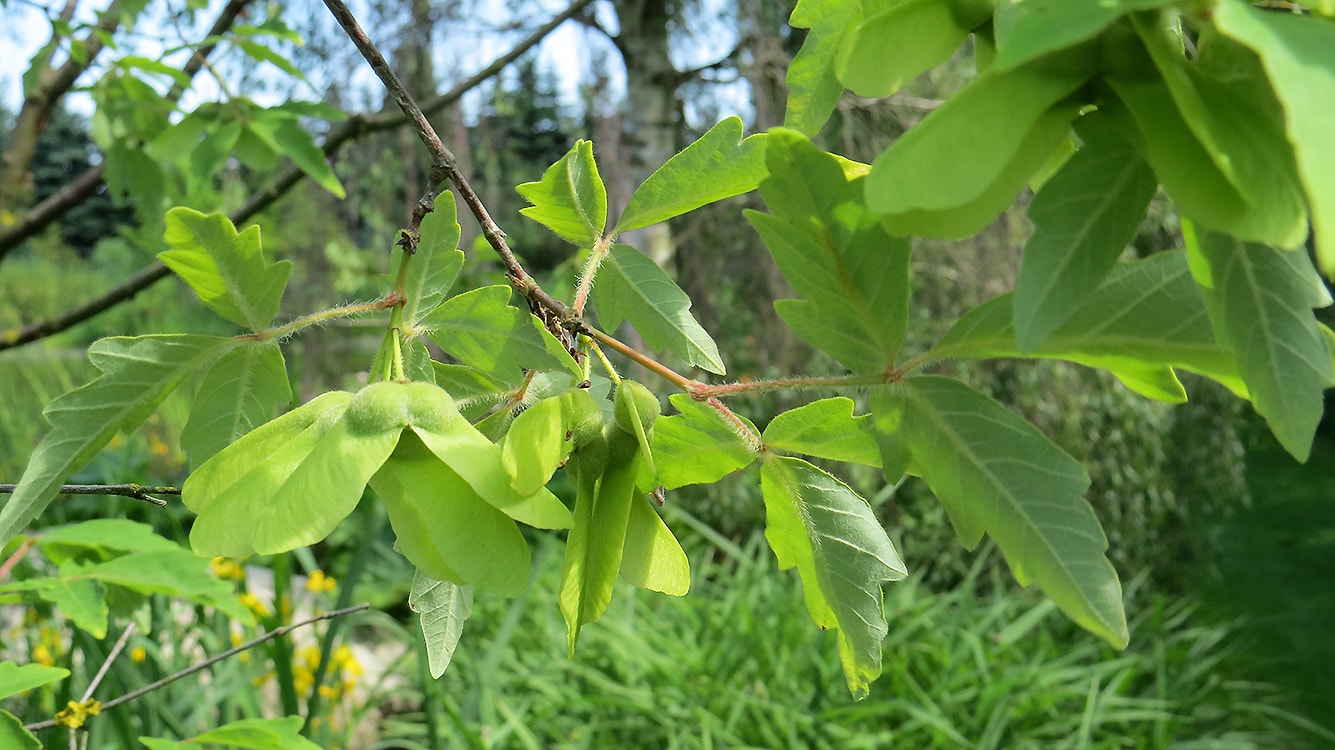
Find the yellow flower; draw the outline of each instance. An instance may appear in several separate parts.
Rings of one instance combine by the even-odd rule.
[[[318,691],[321,696],[330,700],[337,700],[342,693],[338,687],[327,685],[321,685]]]
[[[120,433],[116,433],[111,439],[108,444],[108,448],[113,449],[119,448],[120,446],[124,444],[124,438]]]
[[[255,677],[250,680],[253,687],[262,687],[274,675],[271,673],[266,673],[266,674]]]
[[[216,577],[223,579],[242,580],[245,576],[244,568],[236,562],[224,557],[214,557],[210,564],[211,573]]]
[[[51,652],[45,644],[40,644],[33,649],[32,656],[33,661],[44,666],[54,666],[55,661]]]
[[[322,657],[322,650],[317,646],[311,645],[303,648],[299,655],[306,665],[312,669],[318,666]]]
[[[54,718],[57,723],[73,730],[83,726],[87,719],[100,713],[100,701],[90,700],[82,704],[71,700],[67,702],[67,708],[57,713]]]
[[[143,663],[147,658],[147,653],[145,648],[141,646],[135,646],[129,653],[129,658],[136,663]]]
[[[331,577],[327,577],[323,571],[317,569],[311,573],[306,582],[306,587],[309,591],[318,593],[331,591],[335,589],[337,584],[335,579]]]
[[[241,594],[238,598],[242,604],[260,616],[266,616],[270,613],[268,607],[254,594],[248,592]]]

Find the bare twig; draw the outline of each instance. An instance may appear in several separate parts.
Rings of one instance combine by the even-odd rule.
[[[141,270],[128,280],[95,299],[50,319],[27,325],[21,329],[0,333],[0,351],[34,342],[70,328],[132,298],[158,281],[171,275],[166,265],[156,262]],[[576,0],[565,10],[537,29],[508,52],[443,94],[428,101],[422,111],[434,112],[453,104],[469,91],[494,76],[589,4],[592,0]],[[401,126],[410,121],[406,115],[383,114],[379,115],[355,115],[329,132],[321,146],[326,157],[331,156],[345,143],[373,133]],[[85,194],[71,196],[60,206],[47,206],[56,195],[31,210],[11,229],[0,233],[0,256],[8,248],[42,229],[84,198]],[[264,188],[251,195],[248,201],[230,216],[234,224],[241,224],[270,205],[303,179],[305,173],[290,163],[284,171]],[[86,187],[89,194],[99,181],[93,178]],[[10,234],[21,230],[23,234],[11,241]],[[81,187],[87,174],[78,180]]]
[[[163,507],[167,507],[167,502],[154,495],[181,495],[180,488],[169,486],[147,486],[131,483],[114,485],[70,484],[62,485],[58,494],[79,495],[114,495],[132,498]],[[13,493],[18,485],[14,484],[0,484],[0,494]]]
[[[90,682],[80,700],[81,703],[85,703],[91,699],[94,692],[104,678],[111,665],[121,652],[137,627],[132,620],[126,627],[94,677]]]
[[[101,704],[101,710],[105,711],[135,699],[171,683],[208,668],[217,663],[272,639],[285,635],[296,629],[322,621],[370,609],[370,604],[362,604],[357,606],[331,611],[302,621],[277,628],[199,663],[147,685]],[[25,725],[25,729],[32,731],[50,728],[57,725],[53,719]]]

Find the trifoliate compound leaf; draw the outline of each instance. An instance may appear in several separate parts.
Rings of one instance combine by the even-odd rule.
[[[856,698],[866,697],[870,684],[881,672],[881,643],[888,630],[884,617],[881,583],[905,578],[906,572],[903,562],[866,501],[845,484],[801,459],[770,455],[761,466],[762,489],[766,510],[766,537],[777,558],[780,569],[798,569],[807,610],[818,627],[838,630],[840,656],[849,688]]]
[[[186,208],[175,208],[167,212],[165,240],[172,249],[159,253],[158,257],[190,286],[202,302],[221,317],[257,332],[262,331],[276,316],[292,265],[290,261],[266,263],[261,250],[259,226],[252,226],[238,234],[230,220],[223,214],[205,214]]]
[[[579,373],[579,368],[564,350],[558,356],[552,352],[540,331],[541,327],[530,312],[509,305],[512,290],[509,286],[497,285],[478,288],[453,297],[438,306],[421,320],[420,327],[428,330],[427,338],[461,363],[474,367],[491,377],[507,383],[520,383],[525,369],[562,369]]]
[[[606,224],[607,212],[607,194],[594,160],[592,142],[579,139],[566,154],[546,171],[540,181],[521,184],[517,188],[519,194],[534,205],[521,209],[520,213],[550,229],[560,237],[580,247],[589,248],[601,237]]]
[[[836,75],[835,64],[843,39],[862,17],[862,0],[798,0],[789,21],[792,27],[810,29],[785,76],[788,94],[784,125],[814,138],[836,106],[844,89]]]

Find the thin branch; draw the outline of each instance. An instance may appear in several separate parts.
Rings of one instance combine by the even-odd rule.
[[[166,685],[208,668],[217,663],[272,639],[285,635],[296,629],[322,621],[369,609],[369,603],[332,611],[302,621],[277,628],[201,662],[143,687],[101,704],[101,710],[105,711],[135,699]],[[56,726],[54,719],[25,725],[27,731],[35,731]]]
[[[101,182],[105,167],[103,162],[89,168],[77,178],[21,215],[15,223],[0,232],[0,259],[26,239],[33,236],[58,219],[71,209],[89,198]],[[253,0],[231,0],[220,13],[205,38],[218,38],[230,28],[241,13]],[[183,67],[182,71],[188,79],[192,79],[204,65],[208,57],[218,45],[214,42],[200,46]],[[186,86],[178,81],[168,92],[165,99],[175,104],[186,91]]]
[[[95,299],[50,319],[25,326],[21,329],[0,333],[0,351],[34,342],[70,328],[132,298],[158,281],[171,275],[166,265],[156,262],[141,270],[128,280]],[[509,51],[447,92],[430,100],[422,109],[426,112],[438,111],[456,102],[472,89],[494,76],[589,4],[592,0],[576,0],[564,11],[536,30]],[[355,115],[329,132],[321,146],[326,157],[333,155],[344,143],[377,132],[401,126],[409,121],[407,115],[386,114],[380,115]],[[239,225],[268,207],[304,178],[304,173],[292,163],[267,186],[256,193],[229,218]],[[39,231],[75,204],[71,203],[57,210],[52,206],[42,214],[41,222],[29,222],[26,214],[13,229],[0,233],[0,255],[11,245],[10,232],[22,226],[24,235],[13,240],[13,244]],[[96,189],[97,181],[93,179],[88,190]],[[229,7],[247,4],[234,1]]]
[[[121,652],[137,627],[132,620],[126,627],[94,677],[90,682],[81,698],[79,703],[86,703],[91,699],[94,692],[104,678],[111,665]]]
[[[81,484],[67,484],[60,487],[58,494],[77,495],[116,495],[143,501],[165,508],[169,504],[154,495],[181,495],[180,488],[169,486],[146,486],[133,483],[109,485]],[[13,493],[18,485],[14,484],[0,484],[0,494]]]

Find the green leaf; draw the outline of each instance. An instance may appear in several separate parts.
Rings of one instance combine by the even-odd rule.
[[[994,63],[998,69],[1011,69],[1048,53],[1075,45],[1092,38],[1132,11],[1156,8],[1174,4],[1172,0],[1019,0],[998,3],[994,21],[997,53]]]
[[[899,236],[926,236],[948,238],[966,237],[982,231],[1013,203],[1018,195],[1030,181],[1069,141],[1070,122],[1078,112],[1078,104],[1069,98],[1040,116],[1036,124],[1024,137],[1018,149],[994,179],[981,187],[977,197],[962,205],[951,208],[930,210],[915,210],[883,216],[882,225],[890,233]]]
[[[871,416],[853,416],[854,402],[842,396],[816,401],[778,415],[766,427],[763,436],[766,448],[835,460],[881,467],[881,453],[875,438]]]
[[[836,65],[839,80],[848,88],[863,97],[887,97],[899,90],[920,74],[943,63],[952,56],[973,28],[989,16],[985,4],[973,4],[979,12],[970,13],[968,18],[957,15],[950,3],[939,0],[905,0],[867,18],[846,34]]]
[[[1162,28],[1137,17],[1134,23],[1181,116],[1220,173],[1242,197],[1248,207],[1242,215],[1228,217],[1223,229],[1244,239],[1293,248],[1300,246],[1307,237],[1307,215],[1292,148],[1286,140],[1283,112],[1255,55],[1227,38],[1212,38],[1192,63],[1187,62],[1177,40],[1170,41]]]
[[[253,554],[274,554],[321,541],[358,503],[369,480],[394,450],[403,427],[399,424],[378,432],[352,429],[343,417],[351,398],[346,394],[330,392],[243,437],[205,463],[183,485],[182,501],[199,515],[191,531],[191,545],[199,555],[241,557]]]
[[[262,255],[259,226],[253,226],[238,234],[230,220],[222,214],[206,215],[190,209],[177,207],[166,214],[166,242],[173,249],[159,253],[158,257],[190,286],[205,305],[224,318],[257,332],[263,331],[277,313],[292,265],[290,261],[266,263]]]
[[[460,232],[453,193],[447,189],[437,196],[435,210],[423,219],[420,229],[420,237],[415,254],[409,262],[407,279],[405,286],[406,301],[402,312],[404,320],[410,328],[414,328],[444,299],[456,279],[464,261],[464,254],[458,247]]]
[[[327,191],[340,200],[346,197],[345,191],[330,165],[322,149],[316,145],[312,135],[301,127],[299,123],[287,113],[261,110],[248,124],[250,130],[274,150],[290,158],[299,169]]]
[[[125,142],[119,140],[104,152],[104,173],[108,191],[112,197],[124,200],[132,204],[141,218],[151,218],[155,220],[161,211],[166,192],[166,183],[162,165],[155,161],[140,148],[133,148]]]
[[[158,135],[143,148],[153,159],[165,162],[173,162],[192,153],[204,137],[213,118],[197,110],[187,114],[179,121]]]
[[[140,737],[140,741],[153,750],[176,747],[194,749],[204,745],[241,748],[248,750],[319,750],[319,746],[302,736],[300,732],[305,722],[301,716],[266,719],[245,719],[231,722],[205,732],[178,744],[155,745],[163,741]]]
[[[635,586],[675,596],[683,596],[688,592],[690,584],[689,560],[678,541],[645,497],[632,497],[619,573],[622,579]]]
[[[1065,52],[1059,60],[1045,60],[1010,71],[990,70],[980,75],[906,133],[874,161],[866,183],[866,205],[875,212],[889,214],[950,209],[965,206],[986,193],[1022,151],[1028,137],[1046,114],[1083,84],[1094,71],[1088,55]]]
[[[515,522],[483,498],[461,477],[425,447],[411,431],[403,436],[391,457],[369,481],[385,505],[401,551],[421,571],[432,578],[494,591],[505,596],[518,596],[527,588],[530,571],[529,549]]]
[[[627,232],[664,221],[717,201],[754,190],[765,174],[765,134],[757,134],[742,139],[743,127],[740,117],[732,116],[724,119],[658,169],[634,192],[612,233]]]
[[[1051,178],[1031,203],[1027,213],[1036,230],[1025,247],[1014,298],[1016,338],[1021,351],[1033,351],[1085,301],[1114,266],[1119,255],[1133,239],[1159,184],[1152,170],[1103,118],[1095,114],[1082,119],[1078,126],[1085,145]]]
[[[1090,482],[1082,467],[1031,425],[991,399],[960,382],[937,376],[920,376],[906,380],[904,432],[925,481],[946,507],[961,543],[973,550],[986,532],[997,542],[1018,582],[1025,586],[1036,582],[1067,616],[1120,650],[1128,644],[1128,633],[1117,574],[1104,554],[1108,541],[1090,506],[1082,496]]]
[[[305,81],[307,80],[305,76],[300,69],[285,57],[273,50],[263,45],[244,39],[233,39],[233,43],[239,47],[251,58],[257,62],[268,62],[289,75]]]
[[[106,599],[106,591],[97,581],[88,579],[69,580],[63,575],[70,566],[77,568],[77,564],[67,563],[62,569],[62,576],[29,579],[25,581],[0,587],[0,593],[8,594],[23,591],[30,591],[43,600],[52,603],[68,621],[98,639],[105,638],[107,633],[109,609]]]
[[[725,374],[726,370],[714,341],[689,312],[691,300],[652,260],[633,248],[619,244],[612,247],[599,272],[598,281],[593,288],[593,298],[602,324],[611,331],[625,319],[635,327],[650,348],[670,350],[691,365],[718,374]]]
[[[607,211],[607,196],[594,159],[592,142],[580,140],[575,143],[567,154],[546,170],[540,182],[522,183],[516,190],[533,205],[520,211],[524,216],[547,227],[563,239],[581,247],[590,247],[601,238],[606,225]]]
[[[783,274],[803,300],[780,300],[775,306],[788,325],[806,342],[837,357],[844,365],[857,372],[879,372],[892,365],[907,332],[910,246],[906,240],[890,237],[862,203],[862,178],[847,179],[839,162],[799,134],[785,130],[772,130],[767,151],[768,176],[760,186],[771,215],[748,211],[745,216],[760,233]]]
[[[516,383],[522,381],[524,369],[579,369],[569,356],[557,357],[549,349],[531,313],[509,305],[511,288],[502,284],[472,290],[448,299],[421,319],[420,327],[428,330],[427,337],[453,358],[503,382]]]
[[[40,750],[44,746],[34,735],[25,728],[21,720],[7,711],[0,710],[0,745],[15,750]]]
[[[751,464],[755,460],[759,446],[752,446],[744,436],[743,428],[753,435],[760,433],[752,423],[738,415],[745,427],[730,423],[720,412],[707,404],[695,401],[685,394],[672,394],[668,399],[680,414],[661,418],[655,424],[651,450],[657,460],[659,483],[668,490],[692,484],[710,484]]]
[[[811,137],[815,137],[836,106],[844,89],[836,76],[835,63],[844,37],[862,18],[862,0],[798,0],[789,20],[790,26],[810,30],[789,67],[786,77],[788,96],[784,125]]]
[[[1246,393],[1231,350],[1214,337],[1204,299],[1192,279],[1185,253],[1179,250],[1156,254],[1144,260],[1118,264],[1094,293],[1034,351],[1023,354],[1015,342],[1011,294],[1002,295],[965,314],[929,353],[931,361],[960,358],[973,359],[1022,356],[1064,360],[1110,370],[1132,388],[1154,399],[1168,394],[1142,391],[1146,366],[1181,368],[1213,378],[1241,395]],[[1185,401],[1185,393],[1167,400]]]
[[[143,594],[157,594],[186,599],[199,604],[216,608],[225,615],[248,623],[252,621],[252,613],[235,597],[233,583],[218,578],[211,573],[208,563],[189,550],[178,548],[123,555],[102,563],[90,564],[67,563],[61,567],[61,576],[73,584],[85,581],[96,581],[109,588],[117,586]]]
[[[96,341],[88,350],[89,359],[102,373],[96,380],[53,401],[44,412],[53,427],[33,453],[15,491],[0,510],[0,548],[22,530],[53,500],[65,478],[86,464],[119,431],[136,429],[178,385],[232,344],[231,339],[185,335],[164,335],[133,338],[109,338]]]
[[[1218,29],[1255,51],[1266,71],[1275,94],[1283,105],[1288,136],[1310,204],[1319,262],[1327,275],[1335,276],[1335,150],[1330,148],[1330,123],[1335,120],[1335,61],[1329,52],[1335,45],[1335,23],[1316,17],[1264,12],[1236,0],[1227,0],[1214,5],[1213,21]]]
[[[434,580],[419,571],[415,572],[408,600],[410,610],[419,613],[419,625],[423,635],[427,653],[429,669],[433,679],[439,679],[447,669],[462,633],[465,621],[472,615],[473,595],[471,587],[458,585],[446,580]]]
[[[1237,352],[1237,365],[1256,409],[1266,420],[1281,445],[1299,461],[1306,461],[1323,411],[1323,390],[1335,385],[1331,359],[1311,308],[1330,305],[1330,296],[1304,250],[1283,251],[1212,232],[1199,233],[1199,263],[1193,268],[1203,291],[1214,303],[1207,305],[1218,338]]]
[[[869,400],[874,436],[881,454],[882,473],[887,482],[894,484],[899,482],[908,472],[919,473],[912,468],[912,453],[902,433],[903,401],[895,396],[886,388],[872,389]]]
[[[606,430],[606,462],[587,459],[586,451],[576,451],[568,465],[577,490],[573,525],[567,539],[561,578],[560,607],[568,629],[568,648],[573,655],[581,625],[598,620],[610,602],[614,584],[621,566],[631,505],[636,498],[636,481],[640,460],[638,440],[632,435],[614,427]]]
[[[105,559],[119,553],[150,551],[176,550],[180,548],[176,543],[155,533],[151,526],[123,519],[103,518],[83,521],[64,526],[45,529],[37,539],[37,544],[47,558],[58,565],[68,559],[75,558]]]
[[[10,698],[38,687],[65,679],[71,675],[70,671],[64,668],[30,664],[20,666],[12,661],[2,661],[0,665],[0,699]]]
[[[271,419],[276,405],[291,402],[292,396],[285,364],[277,340],[262,341],[244,341],[221,357],[211,366],[198,391],[181,438],[182,445],[189,454],[192,465],[200,464],[257,426]]]
[[[844,483],[803,460],[769,455],[762,464],[761,475],[767,521],[765,534],[782,570],[797,567],[808,613],[821,629],[838,629],[839,651],[849,689],[858,700],[866,696],[870,683],[881,673],[881,643],[887,633],[881,589],[882,582],[900,580],[906,576],[904,564],[868,504]]]

